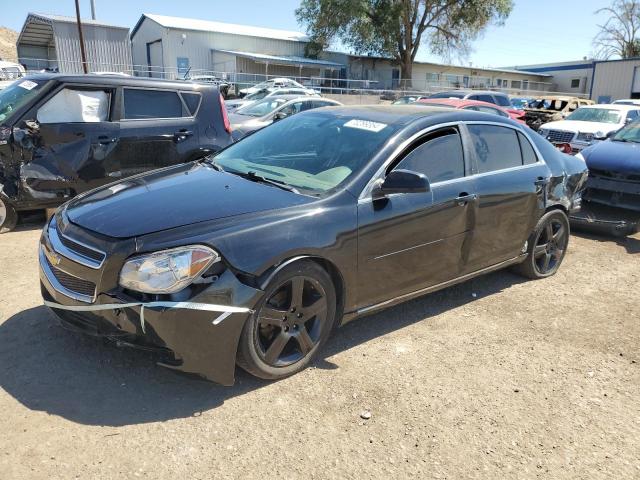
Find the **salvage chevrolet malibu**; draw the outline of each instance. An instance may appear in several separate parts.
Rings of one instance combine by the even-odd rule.
[[[549,142],[508,119],[481,113],[420,106],[335,107],[308,111],[279,121],[208,158],[143,174],[82,194],[61,207],[43,231],[39,249],[41,286],[44,299],[67,327],[117,340],[120,344],[158,350],[165,366],[198,374],[222,384],[233,384],[236,364],[258,377],[275,380],[302,370],[326,342],[333,328],[357,317],[488,272],[511,266],[529,278],[545,278],[557,272],[567,249],[569,233],[568,213],[578,208],[587,173],[584,161],[557,152]]]

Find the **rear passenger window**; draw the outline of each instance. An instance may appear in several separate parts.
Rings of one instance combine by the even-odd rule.
[[[477,156],[479,173],[485,173],[508,168],[522,166],[522,158],[520,150],[520,145],[515,130],[510,128],[487,125],[469,125],[468,127]]]
[[[504,95],[500,95],[496,94],[495,97],[495,103],[500,106],[510,108],[512,108],[511,103],[508,97]]]
[[[124,119],[178,118],[183,116],[183,105],[176,91],[149,90],[139,89],[130,89],[124,88]]]
[[[199,93],[189,92],[181,92],[181,95],[190,112],[191,116],[195,116],[198,110],[200,104],[201,96]]]
[[[448,129],[429,136],[424,143],[417,146],[404,157],[395,168],[414,171],[426,175],[430,183],[434,183],[464,177],[464,157],[460,135],[456,129]]]
[[[478,94],[477,98],[479,101],[483,101],[489,103],[495,104],[495,101],[493,96],[489,95],[481,95],[483,94],[479,95]]]
[[[519,132],[517,133],[520,144],[522,155],[523,165],[533,164],[538,161],[536,154],[528,139],[522,134]]]

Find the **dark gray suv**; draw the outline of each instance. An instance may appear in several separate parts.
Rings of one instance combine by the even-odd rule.
[[[0,234],[15,227],[19,211],[57,207],[77,194],[146,171],[190,161],[221,149],[232,142],[231,130],[223,100],[217,86],[178,81],[170,81],[123,76],[38,74],[20,79],[0,92]]]

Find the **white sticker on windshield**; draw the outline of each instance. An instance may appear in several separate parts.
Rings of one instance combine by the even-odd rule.
[[[360,129],[375,132],[379,132],[387,126],[386,124],[365,120],[356,119],[352,119],[345,123],[344,126],[347,127]]]
[[[29,90],[31,90],[37,86],[38,84],[32,81],[26,80],[22,82],[17,86]]]

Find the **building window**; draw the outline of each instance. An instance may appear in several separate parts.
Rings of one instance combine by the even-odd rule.
[[[432,73],[428,72],[427,74],[426,72],[426,81],[429,82],[438,82],[440,79],[440,77],[438,73]]]
[[[580,79],[572,79],[571,82],[571,88],[575,89],[580,87]]]
[[[445,77],[448,83],[452,85],[459,86],[459,84],[460,86],[459,77],[455,75],[446,75],[446,77]]]
[[[528,90],[529,88],[529,82],[528,80],[524,80],[522,83],[522,86],[523,90]]]
[[[521,86],[522,82],[518,80],[512,80],[511,83],[511,88],[516,89],[521,89]]]
[[[502,87],[502,79],[496,79],[495,82],[496,86],[498,87]]]

